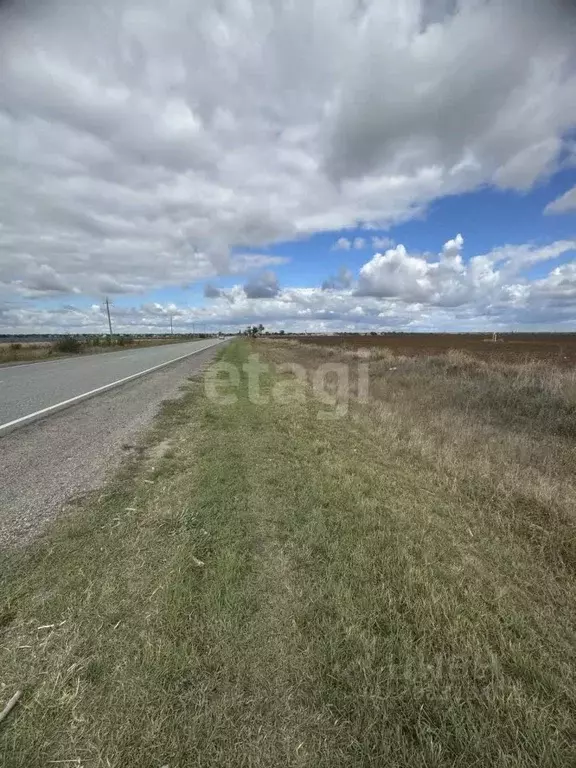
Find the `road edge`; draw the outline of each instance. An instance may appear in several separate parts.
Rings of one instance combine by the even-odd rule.
[[[48,407],[6,423],[0,426],[0,439],[6,435],[20,428],[28,425],[103,393],[148,374],[161,369],[223,343],[226,339],[219,339],[210,345],[165,362],[110,383],[103,386]]]

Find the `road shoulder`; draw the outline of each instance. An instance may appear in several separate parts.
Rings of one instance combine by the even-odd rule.
[[[198,375],[206,363],[211,361],[219,348],[215,347],[206,350],[48,417],[0,438],[0,473],[2,477],[0,488],[0,546],[30,541],[50,522],[56,518],[69,498],[97,488],[126,455],[126,446],[133,445],[141,431],[150,425],[164,400],[179,397],[188,376]]]

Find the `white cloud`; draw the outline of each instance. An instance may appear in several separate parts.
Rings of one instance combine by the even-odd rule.
[[[344,237],[340,237],[334,244],[332,247],[332,250],[350,250],[352,247],[352,241]]]
[[[375,251],[380,251],[385,250],[393,246],[395,244],[391,238],[384,236],[374,236],[371,241],[372,247]]]
[[[224,291],[209,283],[205,288],[206,306],[187,308],[146,302],[138,307],[113,307],[114,323],[119,332],[150,332],[167,329],[167,316],[173,314],[177,331],[189,331],[199,322],[232,330],[260,322],[269,328],[306,331],[394,329],[403,330],[450,330],[454,331],[517,328],[553,328],[573,330],[576,313],[576,260],[554,267],[543,277],[530,279],[530,267],[541,265],[576,250],[576,241],[559,241],[545,245],[506,245],[464,260],[464,240],[460,234],[445,243],[437,256],[409,252],[401,243],[383,254],[376,254],[360,270],[357,282],[351,271],[343,267],[319,288],[280,287],[274,273],[265,271],[244,285],[238,284]],[[105,330],[106,318],[99,305],[84,309],[68,305],[58,308],[40,309],[7,303],[0,307],[0,325],[9,332],[101,332]]]
[[[464,242],[463,237],[459,234],[445,243],[440,254],[435,258],[419,254],[410,254],[402,243],[382,254],[377,254],[361,268],[356,292],[360,295],[398,299],[407,303],[424,303],[432,306],[455,307],[481,302],[487,305],[504,297],[509,304],[525,296],[524,285],[530,285],[523,273],[533,264],[549,261],[576,249],[576,241],[558,241],[547,246],[537,247],[528,245],[516,246],[509,245],[494,249],[490,253],[473,256],[466,264],[463,260],[462,253]]]
[[[86,0],[80,4],[54,0],[48,3],[7,3],[0,19],[0,285],[3,296],[19,300],[43,293],[144,292],[154,287],[182,285],[242,270],[242,262],[230,257],[230,249],[264,248],[275,241],[365,224],[385,228],[419,213],[436,197],[469,190],[487,182],[523,190],[556,167],[566,133],[575,123],[572,95],[576,89],[573,62],[574,17],[567,3],[542,3],[535,0],[461,0],[456,4],[414,0],[399,4],[352,0],[280,3],[269,0],[196,0],[192,11],[189,0]]]
[[[465,271],[462,261],[461,252],[463,245],[463,237],[459,235],[445,243],[438,261],[429,261],[426,256],[409,254],[402,244],[388,250],[384,254],[378,253],[360,271],[357,294],[387,297],[396,297],[408,302],[428,302],[442,304],[464,303],[465,297],[465,286],[461,277]]]
[[[555,268],[544,278],[535,282],[532,287],[532,294],[540,298],[552,299],[555,303],[570,299],[572,303],[576,302],[576,263],[572,262]]]
[[[46,296],[78,292],[76,288],[67,282],[50,266],[46,264],[36,264],[32,263],[27,266],[22,278],[18,284],[21,288],[23,293],[30,297]]]
[[[356,237],[352,239],[349,239],[345,237],[340,237],[334,244],[331,250],[364,250],[367,246],[367,242],[365,238],[361,237]]]
[[[547,205],[544,212],[547,214],[564,213],[574,210],[576,210],[576,186],[575,186],[559,197]]]
[[[575,85],[573,69],[568,69],[574,33],[574,14],[568,3],[541,3],[534,0],[493,0],[486,2],[461,2],[435,23],[423,26],[422,10],[427,4],[407,1],[397,8],[381,3],[368,3],[364,19],[358,24],[362,47],[359,51],[352,42],[345,51],[346,75],[331,108],[332,121],[326,168],[338,180],[383,171],[390,177],[411,176],[424,168],[438,168],[445,189],[452,181],[458,186],[484,178],[503,186],[524,189],[554,166],[560,145],[562,133],[574,120],[570,94]]]

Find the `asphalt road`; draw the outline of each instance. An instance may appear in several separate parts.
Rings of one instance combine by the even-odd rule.
[[[131,381],[0,437],[0,548],[23,544],[41,534],[46,525],[60,514],[74,497],[99,488],[132,449],[141,433],[152,421],[163,401],[180,397],[182,385],[195,376],[213,359],[220,346],[214,345],[198,353]],[[164,356],[178,357],[188,345],[182,344],[144,352],[156,352],[153,357],[140,358],[140,364],[156,363]],[[98,365],[107,366],[106,371],[119,370],[111,359],[117,353],[106,353],[93,360]],[[33,367],[23,368],[21,374],[26,382],[33,376],[44,376],[43,363]],[[48,366],[53,371],[59,365],[70,367],[68,360]],[[92,361],[84,358],[73,363],[89,363],[93,371]],[[5,377],[8,369],[0,369],[0,380]],[[129,360],[117,360],[125,365]]]
[[[115,382],[213,345],[218,342],[211,339],[198,341],[83,356],[0,368],[0,437],[8,424]]]

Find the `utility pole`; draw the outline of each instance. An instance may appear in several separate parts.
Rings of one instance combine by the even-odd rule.
[[[111,319],[110,310],[110,306],[108,297],[106,297],[105,300],[105,304],[107,315],[109,328],[110,344],[112,344],[113,339],[113,335]]]

